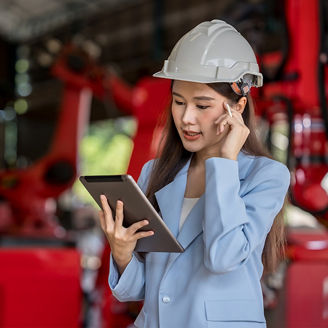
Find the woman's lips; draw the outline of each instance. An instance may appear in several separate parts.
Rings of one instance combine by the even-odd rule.
[[[185,139],[193,141],[194,140],[196,140],[200,138],[201,134],[201,132],[187,131],[183,130],[183,135]]]

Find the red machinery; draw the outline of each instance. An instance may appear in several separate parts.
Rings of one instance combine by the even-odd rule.
[[[4,328],[32,327],[37,328],[80,327],[82,322],[81,309],[81,301],[82,297],[80,283],[80,257],[77,251],[73,249],[61,248],[62,249],[31,247],[27,249],[15,247],[16,248],[2,248],[0,251],[1,271],[0,280],[1,291],[0,296],[0,326]]]
[[[1,226],[2,239],[6,237],[8,246],[0,249],[0,260],[2,264],[0,283],[1,297],[0,326],[5,327],[80,327],[82,293],[80,285],[80,256],[77,250],[65,247],[65,231],[55,223],[54,218],[56,207],[55,198],[72,185],[76,178],[78,144],[88,120],[91,96],[88,76],[82,75],[77,81],[71,78],[69,68],[61,74],[55,70],[61,63],[69,58],[64,53],[54,69],[56,74],[64,81],[65,85],[61,111],[54,137],[53,142],[47,155],[27,169],[6,171],[0,173],[0,197],[6,201],[1,203],[2,213],[6,215]]]
[[[12,214],[12,218],[6,220],[7,226],[2,227],[3,232],[19,236],[26,235],[42,237],[63,237],[62,232],[53,221],[56,208],[53,203],[53,199],[72,186],[76,178],[77,172],[77,160],[78,144],[89,118],[90,103],[92,95],[88,76],[75,77],[67,68],[66,71],[60,70],[62,63],[68,58],[65,53],[58,61],[53,72],[64,81],[65,85],[63,99],[56,131],[54,135],[52,144],[47,154],[41,159],[26,169],[4,171],[0,173],[0,194],[6,201],[5,205],[11,209],[7,212]]]
[[[53,67],[53,74],[64,82],[64,94],[57,126],[49,152],[43,158],[27,169],[0,172],[0,196],[6,201],[1,203],[0,210],[2,217],[0,229],[3,235],[20,238],[24,237],[42,239],[45,245],[54,238],[65,241],[65,230],[58,226],[53,219],[56,211],[55,198],[73,185],[78,173],[78,145],[88,121],[92,94],[104,101],[109,92],[119,107],[138,119],[138,131],[134,139],[134,148],[129,173],[137,178],[144,162],[155,156],[154,133],[160,112],[165,108],[169,100],[169,82],[151,78],[142,79],[135,88],[131,88],[115,75],[109,74],[92,62],[87,55],[72,46],[67,46]],[[2,271],[1,283],[3,292],[1,303],[5,304],[0,315],[0,326],[26,325],[38,327],[78,326],[80,322],[81,300],[79,255],[77,251],[65,248],[55,250],[46,248],[42,250],[35,248],[25,251],[21,248],[10,248],[0,250],[0,259],[6,269]],[[132,320],[126,313],[126,308],[123,304],[123,315],[109,316],[107,323],[112,327],[115,319],[119,327],[127,326]],[[9,294],[16,295],[20,289],[20,302],[14,301]],[[17,275],[13,274],[14,270],[25,273],[21,282]],[[45,290],[44,285],[51,279],[51,287]],[[34,309],[42,309],[42,313],[37,316]],[[22,316],[17,318],[16,314],[21,312]],[[33,296],[29,290],[33,286]],[[66,298],[65,291],[71,294]],[[48,291],[47,303],[44,300]],[[109,299],[110,292],[104,296]],[[35,277],[39,277],[37,286]],[[60,272],[53,269],[60,267]]]
[[[270,123],[285,116],[289,123],[289,134],[288,165],[292,171],[291,200],[294,204],[314,215],[322,223],[328,228],[328,148],[327,144],[328,134],[327,92],[328,88],[327,68],[328,46],[327,42],[328,30],[328,2],[321,0],[310,1],[304,0],[285,0],[285,10],[288,29],[289,47],[283,74],[278,81],[264,84],[262,94],[255,98],[259,111],[267,117]],[[286,306],[286,328],[313,328],[328,327],[328,285],[327,281],[328,271],[328,233],[311,231],[307,232],[295,230],[288,233],[288,254],[291,261],[287,271],[286,284],[287,301]]]
[[[80,85],[76,84],[67,77],[62,76],[66,84],[63,98],[62,107],[54,140],[47,155],[42,159],[27,169],[6,171],[0,173],[0,195],[7,201],[2,203],[2,208],[8,210],[1,212],[6,214],[5,224],[1,226],[2,235],[12,238],[17,238],[13,244],[17,245],[18,238],[28,237],[29,250],[19,246],[0,249],[0,259],[2,266],[0,283],[1,287],[1,305],[0,324],[4,327],[55,327],[62,326],[79,327],[81,320],[81,306],[82,294],[80,284],[80,256],[76,250],[64,247],[56,248],[47,247],[55,237],[61,238],[65,237],[64,230],[57,226],[53,220],[56,208],[53,199],[73,184],[76,176],[77,152],[78,143],[88,119],[91,96],[86,77],[81,78]],[[41,239],[43,248],[35,247],[31,241],[36,238]]]
[[[292,200],[298,206],[324,220],[328,207],[328,196],[321,182],[327,172],[327,141],[328,131],[327,108],[326,103],[327,99],[328,79],[324,78],[328,68],[320,61],[324,54],[324,50],[320,48],[320,36],[324,31],[320,30],[319,9],[320,1],[287,0],[286,5],[286,13],[288,25],[289,45],[288,57],[283,72],[282,80],[265,84],[261,95],[256,101],[261,113],[265,113],[271,123],[280,112],[287,113],[290,126],[290,140],[289,159],[288,164],[295,170],[292,183]]]
[[[158,79],[150,77],[145,77],[139,80],[137,84],[133,87],[129,87],[122,79],[114,75],[110,75],[106,85],[114,100],[118,107],[126,113],[133,115],[137,119],[138,129],[134,139],[134,148],[131,157],[128,169],[128,173],[133,176],[136,181],[143,166],[146,161],[155,157],[162,128],[160,119],[165,112],[166,107],[169,105],[170,97],[170,80]]]

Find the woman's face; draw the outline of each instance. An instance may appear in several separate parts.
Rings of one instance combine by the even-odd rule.
[[[182,141],[184,147],[187,151],[194,152],[206,152],[216,148],[222,139],[226,134],[226,128],[222,134],[217,135],[217,126],[214,122],[222,115],[227,112],[224,108],[224,102],[228,102],[227,98],[221,95],[207,85],[202,83],[179,81],[175,80],[173,84],[172,93],[172,114],[175,125]]]

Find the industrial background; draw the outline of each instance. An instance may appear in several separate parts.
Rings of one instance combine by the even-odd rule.
[[[80,175],[122,174],[127,172],[137,179],[143,163],[155,156],[161,128],[161,116],[169,101],[169,82],[155,80],[150,76],[160,69],[173,46],[183,34],[204,20],[222,19],[236,27],[252,45],[264,77],[264,88],[251,92],[258,120],[258,132],[275,158],[288,166],[293,175],[285,215],[287,234],[286,258],[274,274],[264,276],[262,282],[268,328],[328,328],[328,117],[327,113],[328,81],[328,0],[165,0],[60,0],[0,0],[0,328],[34,327],[130,327],[142,306],[140,302],[120,303],[114,299],[107,285],[109,250],[97,220],[97,207],[78,181]]]

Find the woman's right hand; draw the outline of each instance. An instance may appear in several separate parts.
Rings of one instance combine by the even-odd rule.
[[[109,206],[105,195],[100,195],[103,211],[99,211],[99,214],[101,226],[110,244],[112,255],[117,265],[117,267],[121,275],[132,258],[132,254],[135,248],[138,239],[150,236],[155,233],[152,231],[144,231],[136,232],[141,228],[149,224],[147,220],[138,221],[127,228],[123,227],[123,207],[124,205],[122,201],[117,201],[115,220],[113,218],[112,212]]]

